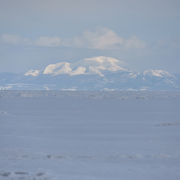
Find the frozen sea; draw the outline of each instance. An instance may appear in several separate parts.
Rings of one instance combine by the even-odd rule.
[[[36,91],[0,91],[0,180],[180,180],[180,92],[130,92],[126,91],[114,92],[90,92]]]

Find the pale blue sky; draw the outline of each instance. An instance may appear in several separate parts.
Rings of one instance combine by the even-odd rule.
[[[140,71],[147,69],[163,69],[175,73],[180,73],[180,18],[180,0],[122,0],[79,0],[0,0],[0,72],[25,72],[30,69],[35,68],[40,69],[51,63],[65,61],[78,61],[85,58],[97,56],[107,56],[116,58],[124,61],[129,69]]]

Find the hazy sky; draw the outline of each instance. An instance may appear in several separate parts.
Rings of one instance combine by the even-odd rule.
[[[30,69],[40,69],[51,63],[66,61],[74,62],[86,58],[98,56],[107,56],[116,58],[125,62],[128,68],[133,70],[142,71],[146,69],[161,69],[180,74],[180,1],[178,0],[89,0],[0,0],[0,72],[25,72]]]

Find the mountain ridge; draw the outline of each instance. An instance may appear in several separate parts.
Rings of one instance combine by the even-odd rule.
[[[72,76],[65,74],[54,76],[53,75],[41,74],[37,76],[26,76],[22,74],[10,73],[0,73],[0,89],[3,90],[61,90],[180,90],[180,75],[174,75],[169,77],[163,76],[163,77],[147,75],[147,74],[136,72],[104,72],[104,76],[100,76],[97,74],[87,74]]]
[[[99,57],[86,58],[81,61],[73,63],[67,62],[66,61],[48,65],[42,70],[34,69],[36,70],[31,69],[23,74],[7,73],[0,73],[0,89],[3,90],[43,90],[110,90],[108,91],[115,90],[180,90],[180,74],[172,74],[164,70],[160,69],[152,69],[146,70],[142,72],[135,72],[123,67],[124,62],[115,58],[102,56],[97,56]]]

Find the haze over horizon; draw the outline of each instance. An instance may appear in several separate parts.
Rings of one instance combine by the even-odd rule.
[[[88,0],[84,1],[80,0],[75,1],[69,0],[42,0],[33,0],[29,1],[17,0],[13,1],[7,0],[6,1],[0,0],[0,72],[9,72],[24,73],[32,69],[40,69],[44,68],[48,65],[66,61],[72,63],[80,62],[83,59],[101,56],[110,57],[121,60],[132,70],[141,72],[147,69],[162,69],[172,73],[180,73],[180,64],[179,60],[180,54],[180,25],[179,21],[180,15],[180,2],[177,0],[154,0],[150,1],[142,0],[138,0],[134,1],[130,0],[103,0],[98,1],[92,0]]]

